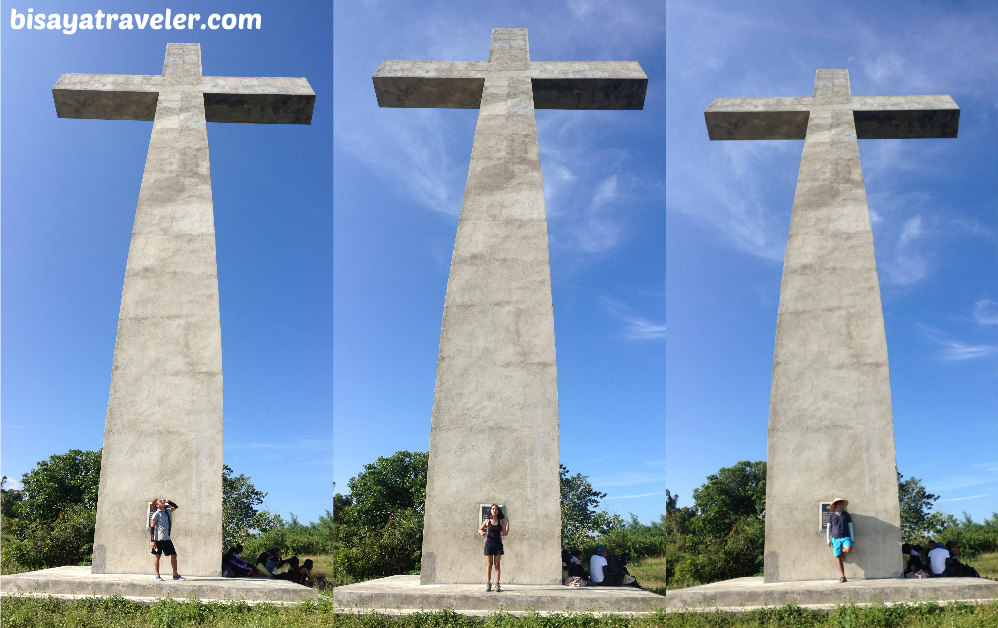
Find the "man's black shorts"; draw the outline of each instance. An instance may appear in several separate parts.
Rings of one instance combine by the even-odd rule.
[[[156,541],[156,549],[151,550],[151,553],[158,555],[164,554],[168,556],[176,555],[176,551],[171,540],[164,540],[162,541]]]

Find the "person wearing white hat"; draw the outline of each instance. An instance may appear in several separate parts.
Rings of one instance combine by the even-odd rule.
[[[836,498],[829,506],[830,513],[828,525],[826,529],[826,539],[829,547],[832,547],[836,558],[840,575],[840,583],[846,582],[843,563],[844,555],[851,552],[854,541],[854,533],[852,521],[849,513],[845,510],[848,504],[848,499]]]

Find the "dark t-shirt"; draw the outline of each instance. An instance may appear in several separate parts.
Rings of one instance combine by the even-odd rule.
[[[848,512],[844,511],[835,511],[829,515],[829,521],[830,537],[835,538],[850,537],[849,525],[851,518]]]
[[[492,524],[490,521],[487,525],[486,534],[486,542],[498,546],[502,546],[501,529],[501,524]]]

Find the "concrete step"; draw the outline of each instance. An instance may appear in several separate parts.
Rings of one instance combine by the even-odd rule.
[[[809,608],[831,608],[837,605],[849,603],[860,605],[871,604],[878,600],[887,603],[945,602],[962,601],[976,602],[998,600],[998,581],[979,578],[877,579],[855,579],[840,584],[837,579],[764,584],[762,577],[746,577],[687,588],[667,591],[666,604],[669,610],[743,609],[768,606],[773,607],[791,604]]]
[[[392,613],[448,609],[468,614],[500,611],[519,613],[530,610],[541,612],[649,613],[665,608],[666,597],[632,587],[585,587],[577,588],[558,585],[531,585],[503,584],[502,592],[485,592],[485,584],[453,584],[419,585],[419,576],[401,575],[337,587],[333,591],[335,609],[345,612],[388,612]]]
[[[295,603],[317,599],[317,590],[285,581],[259,578],[236,578],[185,576],[183,580],[174,581],[170,575],[164,575],[164,581],[155,581],[153,574],[91,574],[90,567],[67,566],[17,574],[0,576],[0,589],[3,595],[50,595],[75,597],[119,595],[128,599],[147,600],[168,597],[180,600],[192,597],[202,600],[244,600],[248,602]]]

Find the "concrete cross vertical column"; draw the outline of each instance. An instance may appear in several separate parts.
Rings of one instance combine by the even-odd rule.
[[[846,577],[884,578],[901,576],[900,521],[887,349],[873,241],[857,138],[956,137],[959,111],[950,96],[852,97],[847,70],[817,70],[813,98],[718,98],[705,111],[710,139],[805,139],[792,212],[782,280],[774,357],[768,439],[765,562],[765,582],[828,579],[837,573],[820,524],[820,501],[847,498],[857,537],[855,549],[846,562]]]
[[[648,80],[636,62],[530,62],[526,29],[493,29],[489,62],[385,61],[372,78],[381,107],[455,107],[480,109],[445,299],[432,418],[422,557],[421,584],[482,582],[483,578],[482,539],[474,532],[481,522],[479,503],[504,504],[512,523],[502,563],[504,583],[554,584],[560,581],[560,501],[557,385],[554,329],[545,208],[534,108],[641,109]]]
[[[96,573],[147,573],[151,570],[146,503],[155,497],[169,497],[181,506],[173,515],[174,532],[184,574],[219,575],[222,545],[222,352],[212,198],[206,121],[309,123],[315,96],[305,79],[202,77],[200,44],[168,44],[162,76],[64,74],[52,90],[59,117],[154,120],[125,272],[106,419],[92,570]]]

